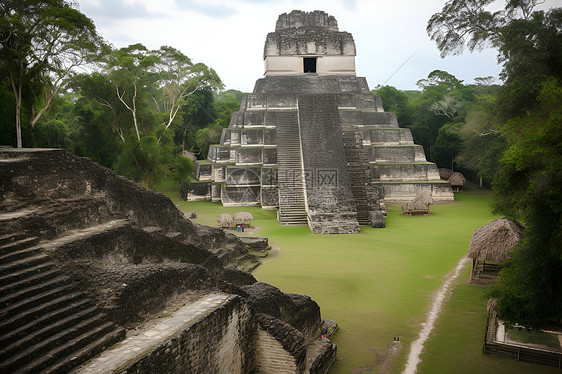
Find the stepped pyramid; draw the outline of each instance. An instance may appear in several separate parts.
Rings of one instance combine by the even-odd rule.
[[[223,130],[220,145],[211,146],[207,159],[197,164],[196,173],[199,183],[192,183],[187,199],[208,199],[221,202],[225,206],[261,205],[265,209],[277,209],[279,222],[285,225],[308,224],[314,233],[358,233],[361,225],[369,224],[371,213],[379,210],[379,201],[410,201],[421,191],[429,191],[435,201],[455,200],[450,185],[440,179],[436,164],[427,162],[422,146],[414,144],[410,130],[399,127],[394,113],[384,111],[380,97],[371,94],[366,79],[355,75],[355,44],[351,34],[339,31],[335,18],[321,11],[308,12],[296,11],[279,15],[275,32],[268,34],[264,49],[265,77],[257,81],[253,93],[242,100],[239,112],[233,113],[229,127]]]

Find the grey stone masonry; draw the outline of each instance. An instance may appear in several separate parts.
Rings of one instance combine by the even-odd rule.
[[[355,44],[352,35],[346,32],[340,32],[335,18],[322,11],[309,12],[293,11],[290,13],[285,13],[280,15],[277,22],[275,32],[268,34],[265,45],[264,52],[264,58],[268,56],[299,55],[341,55],[356,56]]]
[[[237,296],[221,294],[209,294],[194,302],[186,305],[148,329],[140,331],[137,335],[132,335],[112,349],[108,350],[85,366],[78,369],[74,372],[83,374],[94,373],[196,372],[201,373],[222,372],[243,373],[254,367],[253,350],[248,348],[247,344],[256,328],[245,305],[241,304]]]
[[[357,220],[357,213],[346,166],[343,136],[339,121],[337,102],[337,96],[333,94],[299,95],[299,123],[302,148],[303,169],[305,174],[307,209],[309,217],[309,225],[314,233],[357,233],[361,230]]]

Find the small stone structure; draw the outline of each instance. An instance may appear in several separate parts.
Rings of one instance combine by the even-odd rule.
[[[0,147],[0,372],[5,373],[93,373],[184,373],[324,373],[335,358],[336,348],[329,340],[321,338],[322,322],[318,305],[308,296],[284,293],[270,285],[258,282],[245,270],[255,267],[258,262],[254,253],[264,252],[269,247],[265,238],[239,238],[221,229],[201,225],[188,220],[166,196],[146,189],[85,158],[77,157],[65,151],[52,149],[13,149]]]
[[[242,100],[239,112],[233,113],[229,127],[223,131],[220,144],[211,146],[207,160],[197,162],[195,173],[199,182],[192,183],[187,199],[220,201],[225,206],[261,205],[263,209],[277,209],[279,222],[284,225],[308,224],[314,233],[358,233],[361,225],[371,225],[371,213],[381,210],[380,203],[383,198],[388,201],[409,201],[421,191],[428,191],[435,200],[454,200],[449,183],[441,180],[435,164],[427,162],[422,147],[414,143],[409,129],[399,128],[394,113],[384,112],[380,97],[371,94],[365,78],[357,77],[355,71],[355,44],[351,34],[339,30],[335,18],[321,11],[308,12],[296,11],[279,15],[275,31],[268,34],[264,47],[265,77],[257,81],[253,93]]]

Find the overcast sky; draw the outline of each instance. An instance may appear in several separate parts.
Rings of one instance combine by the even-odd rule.
[[[296,9],[307,11],[323,10],[336,18],[340,31],[350,32],[354,37],[357,52],[356,63],[357,75],[366,77],[370,87],[386,84],[402,89],[417,89],[415,83],[436,69],[445,70],[470,84],[475,77],[497,76],[502,68],[496,63],[496,50],[487,50],[441,59],[435,45],[426,34],[425,27],[432,14],[441,10],[446,0],[79,0],[80,10],[94,21],[99,33],[117,48],[140,42],[150,49],[156,49],[165,44],[180,50],[195,62],[202,62],[215,69],[228,89],[235,89],[245,92],[251,92],[257,79],[264,75],[263,49],[267,33],[274,31],[278,15]],[[554,3],[559,0],[547,0],[547,6]]]

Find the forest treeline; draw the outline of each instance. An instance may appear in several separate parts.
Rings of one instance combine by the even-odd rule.
[[[28,0],[7,0],[0,2],[0,75],[2,79],[0,87],[0,144],[22,147],[59,147],[92,159],[148,187],[153,187],[165,178],[188,179],[193,166],[191,159],[181,156],[185,150],[205,159],[210,144],[218,142],[223,128],[228,126],[231,112],[238,109],[242,93],[234,90],[222,91],[223,85],[217,73],[203,63],[196,63],[177,49],[166,45],[152,51],[140,43],[117,49],[112,46],[99,35],[91,19],[82,14],[72,2],[61,0],[32,1]]]
[[[421,89],[403,91],[391,86],[376,87],[372,92],[381,97],[385,110],[396,113],[399,125],[410,128],[415,142],[423,146],[427,159],[435,163],[440,167],[460,171],[467,177],[483,186],[490,187],[495,175],[499,169],[501,154],[506,150],[506,143],[500,132],[496,121],[489,117],[499,92],[500,85],[494,83],[494,77],[475,78],[475,83],[466,84],[447,71],[436,70],[429,73],[427,77],[419,80],[416,85]]]
[[[562,8],[536,10],[539,0],[508,0],[500,10],[494,0],[450,0],[428,22],[427,31],[443,57],[490,47],[496,49],[503,69],[498,83],[487,77],[476,78],[473,83],[463,82],[447,71],[435,70],[418,80],[418,91],[402,91],[390,86],[378,87],[372,92],[381,96],[386,110],[396,112],[400,126],[410,127],[416,144],[423,145],[427,158],[440,166],[462,171],[470,179],[494,188],[496,195],[493,211],[525,223],[525,237],[501,272],[500,281],[490,289],[489,296],[498,298],[499,314],[502,319],[532,327],[553,323],[560,325],[562,314],[562,192]],[[21,147],[60,147],[90,158],[151,188],[165,178],[187,179],[194,165],[182,152],[187,151],[205,159],[210,144],[218,143],[222,129],[228,126],[231,113],[239,108],[242,92],[226,91],[217,73],[203,63],[195,63],[180,51],[167,45],[153,51],[138,43],[117,50],[98,34],[92,21],[67,0],[3,0],[0,4],[0,144]]]

